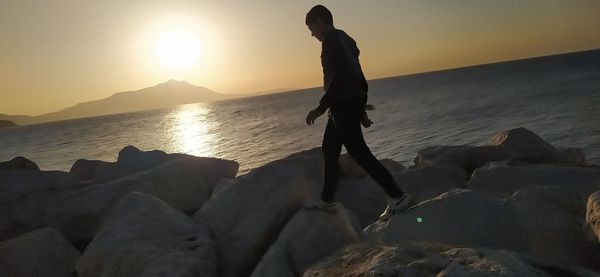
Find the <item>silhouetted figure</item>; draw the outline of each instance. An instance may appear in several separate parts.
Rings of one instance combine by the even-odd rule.
[[[343,144],[349,154],[385,191],[390,198],[388,206],[379,219],[386,220],[392,215],[407,208],[411,197],[400,189],[387,169],[374,157],[363,138],[361,124],[367,128],[372,124],[365,111],[368,87],[358,59],[359,51],[354,40],[343,31],[334,27],[332,14],[327,8],[321,5],[316,5],[306,14],[306,24],[311,32],[322,44],[321,61],[323,69],[325,93],[320,100],[318,107],[308,113],[306,120],[307,124],[312,125],[316,119],[329,109],[329,117],[324,135],[322,146],[324,162],[324,183],[320,199],[312,199],[303,203],[306,209],[333,209],[336,205],[335,194],[339,181],[339,174],[338,161]]]

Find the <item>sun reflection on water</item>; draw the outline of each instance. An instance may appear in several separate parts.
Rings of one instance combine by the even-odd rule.
[[[199,103],[180,106],[174,110],[172,115],[173,123],[173,147],[175,151],[192,155],[199,156],[211,157],[215,155],[213,144],[215,136],[212,131],[214,122],[210,120],[211,109],[205,104]]]

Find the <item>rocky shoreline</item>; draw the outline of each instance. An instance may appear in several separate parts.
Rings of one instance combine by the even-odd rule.
[[[152,151],[144,152],[130,145],[120,151],[117,161],[77,160],[69,172],[40,170],[34,162],[22,157],[0,163],[0,276],[377,276],[600,276],[600,168],[586,163],[584,151],[575,148],[557,149],[529,130],[518,128],[496,133],[486,146],[435,146],[420,150],[412,166],[406,167],[392,160],[382,161],[405,191],[415,196],[414,206],[406,212],[394,216],[386,223],[376,219],[387,203],[385,194],[347,154],[340,159],[341,184],[337,196],[340,203],[335,212],[303,210],[301,205],[304,200],[319,195],[322,177],[321,148],[306,150],[257,168],[242,176],[237,176],[239,165],[236,161]]]

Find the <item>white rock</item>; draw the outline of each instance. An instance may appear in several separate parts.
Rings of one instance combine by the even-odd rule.
[[[32,230],[42,228],[47,226],[45,219],[46,205],[65,191],[87,186],[88,184],[74,181],[67,173],[58,171],[7,171],[5,172],[0,172],[0,240],[11,238]]]
[[[499,247],[513,249],[518,247],[522,242],[519,227],[515,220],[516,212],[500,199],[480,193],[461,189],[457,189],[430,200],[422,202],[414,208],[394,216],[388,222],[378,222],[366,228],[367,236],[371,240],[384,242],[429,241],[450,244],[489,247]]]
[[[436,165],[432,166],[416,167],[394,172],[393,177],[403,190],[411,194],[415,203],[427,200],[454,189],[464,187],[466,176],[465,170],[454,166],[447,166]],[[387,197],[382,188],[369,177],[357,180],[355,179],[347,179],[341,180],[336,194],[338,201],[344,204],[346,208],[354,213],[358,218],[362,226],[365,227],[376,221],[387,205]]]
[[[474,171],[471,179],[466,186],[469,189],[485,192],[500,197],[506,197],[511,195],[517,190],[531,187],[544,186],[560,186],[579,187],[583,189],[596,187],[600,190],[600,169],[589,167],[578,167],[551,165],[523,164],[518,163],[514,165],[503,163],[492,163]]]
[[[459,146],[433,146],[420,150],[414,160],[415,164],[420,166],[435,165],[452,165],[461,167],[468,171],[471,171],[491,161],[503,160],[509,158],[509,156],[504,149],[494,146],[474,146],[463,145]]]
[[[247,174],[237,178],[234,184],[215,195],[194,215],[194,219],[207,224],[210,228],[217,243],[220,266],[219,276],[244,276],[249,275],[261,257],[275,240],[285,224],[301,206],[302,202],[309,197],[308,181],[303,170],[293,162],[284,161],[271,163],[251,171]]]
[[[556,160],[557,152],[555,148],[543,139],[528,129],[521,127],[502,131],[495,134],[492,138],[490,144],[501,148],[508,153],[511,159],[543,162]]]
[[[414,201],[417,203],[436,197],[445,192],[451,191],[456,188],[464,188],[466,180],[466,171],[462,168],[450,165],[433,165],[429,166],[413,167],[394,174],[394,178],[401,188],[403,190],[409,193],[414,197]]]
[[[201,207],[211,195],[213,187],[221,177],[230,177],[234,172],[226,169],[220,172],[207,164],[207,160],[202,158],[192,159],[175,159],[162,164],[149,171],[145,171],[123,178],[117,179],[108,183],[96,184],[77,190],[64,192],[46,205],[45,220],[48,225],[56,227],[63,231],[66,237],[73,241],[90,238],[98,226],[105,209],[109,207],[113,201],[122,195],[134,191],[139,191],[156,197],[164,201],[172,207],[185,212],[193,212]]]
[[[583,220],[583,204],[580,192],[562,187],[554,188],[542,187],[519,191],[509,199],[502,200],[487,194],[464,190],[456,190],[442,195],[429,201],[422,202],[414,208],[394,216],[387,222],[378,222],[366,228],[368,238],[372,241],[379,241],[387,243],[399,243],[417,241],[469,246],[470,247],[488,247],[508,249],[540,256],[555,261],[564,261],[595,269],[600,262],[600,246],[595,246],[586,241],[582,228]]]
[[[337,276],[378,276],[382,277],[403,276],[435,276],[439,277],[494,276],[518,277],[525,276],[598,276],[598,274],[580,267],[550,261],[516,252],[478,248],[454,247],[441,244],[423,243],[404,243],[397,245],[365,244],[355,244],[345,248],[337,254],[330,257],[321,263],[311,268],[304,273],[304,277]]]
[[[549,187],[545,186],[520,190],[504,201],[519,212],[522,216],[515,216],[514,221],[519,227],[523,239],[525,243],[515,250],[546,258],[555,261],[569,262],[598,270],[600,269],[600,245],[591,244],[587,238],[582,226],[585,222],[585,201],[590,193],[580,189],[562,186]]]
[[[589,196],[587,203],[586,221],[585,228],[587,232],[588,238],[592,241],[597,243],[600,242],[600,191],[597,191]]]
[[[136,192],[132,192],[120,197],[109,210],[94,238],[88,246],[77,264],[77,272],[79,277],[92,277],[97,276],[110,277],[143,276],[147,277],[156,276],[216,276],[216,247],[210,236],[208,228],[196,223],[190,218],[169,206],[158,198]]]
[[[72,247],[59,231],[51,228],[44,228],[26,233],[18,237],[0,242],[0,276],[13,277],[35,277],[39,276],[50,277],[59,277],[72,276],[75,268],[75,264],[81,254],[73,247]]]
[[[261,259],[251,276],[259,277],[262,276],[271,276],[275,277],[286,276],[297,276],[302,275],[305,269],[331,254],[336,252],[347,244],[358,242],[360,241],[360,236],[356,231],[347,212],[342,205],[337,205],[335,212],[300,210],[286,225],[275,242]]]

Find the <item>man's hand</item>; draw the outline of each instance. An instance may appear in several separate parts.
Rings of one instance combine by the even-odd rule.
[[[365,128],[369,128],[373,123],[368,117],[366,113],[362,116],[361,123]]]
[[[313,125],[315,120],[325,112],[318,109],[314,109],[309,112],[306,118],[306,123],[309,125]]]

